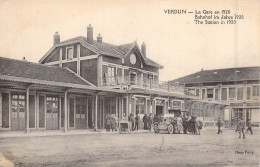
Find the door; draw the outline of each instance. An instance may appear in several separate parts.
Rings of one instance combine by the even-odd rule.
[[[74,119],[75,113],[75,98],[69,98],[69,127],[75,127],[75,123],[74,125],[75,121]]]
[[[13,94],[12,97],[12,106],[11,123],[11,130],[24,130],[25,128],[25,99],[25,95],[19,94]]]
[[[76,120],[75,128],[78,129],[82,129],[86,128],[87,123],[86,125],[87,119],[86,121],[87,115],[86,117],[87,111],[87,98],[76,98],[76,116],[75,120]]]
[[[162,115],[163,113],[163,106],[160,106],[156,105],[156,115]]]
[[[48,96],[46,99],[47,110],[46,117],[46,129],[51,130],[59,129],[58,128],[58,118],[59,104],[58,106],[59,102],[59,98],[56,96]]]
[[[88,111],[88,115],[87,113],[88,117],[87,120],[88,118],[88,126],[89,128],[93,128],[92,124],[93,126],[92,121],[92,100],[90,99],[88,99],[88,107],[87,105]]]

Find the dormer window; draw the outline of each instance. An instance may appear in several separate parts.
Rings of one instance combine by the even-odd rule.
[[[212,73],[215,75],[218,73],[216,72]]]
[[[73,48],[72,47],[68,47],[66,51],[66,54],[67,60],[72,60],[73,58]]]

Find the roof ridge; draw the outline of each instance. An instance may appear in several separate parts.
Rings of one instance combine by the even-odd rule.
[[[226,68],[214,69],[210,69],[206,70],[204,68],[203,71],[208,71],[221,70],[235,69],[248,68],[254,68],[259,67],[260,69],[260,66],[246,66],[242,67],[230,67]]]
[[[55,68],[64,69],[63,67],[52,66],[45,64],[38,63],[25,60],[21,60],[10,58],[4,57],[0,57],[0,59],[4,59],[13,61],[25,63],[30,64],[43,66],[51,68]]]

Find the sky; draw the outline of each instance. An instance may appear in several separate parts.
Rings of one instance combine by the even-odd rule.
[[[78,36],[86,36],[87,27],[90,23],[93,26],[95,39],[100,32],[105,42],[118,45],[135,42],[135,39],[140,46],[143,41],[146,43],[147,57],[164,66],[160,73],[160,80],[165,81],[170,80],[200,71],[203,67],[204,70],[211,69],[240,67],[253,66],[260,66],[260,0],[254,0],[249,1],[239,0],[137,0],[112,0],[108,1],[104,0],[33,0],[2,0],[0,3],[0,56],[15,59],[22,59],[24,56],[28,61],[37,62],[53,46],[53,35],[57,30],[61,37],[61,41]],[[237,24],[216,24],[212,25],[200,24],[195,24],[195,10],[200,11],[205,10],[209,11],[230,10],[232,15],[239,14],[244,16],[244,20],[237,20]],[[194,13],[178,14],[165,14],[164,10],[168,9],[180,9]]]

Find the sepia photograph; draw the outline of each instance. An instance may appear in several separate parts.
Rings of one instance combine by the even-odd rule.
[[[260,167],[260,0],[226,0],[110,0],[0,0],[0,167],[68,167],[72,166],[81,167]]]

